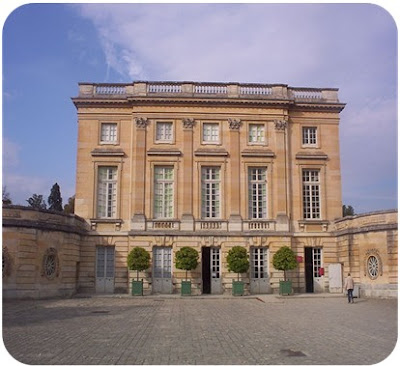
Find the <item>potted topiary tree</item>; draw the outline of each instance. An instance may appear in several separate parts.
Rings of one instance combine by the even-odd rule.
[[[187,279],[187,272],[195,269],[198,264],[199,254],[195,248],[189,247],[183,247],[178,251],[176,252],[175,257],[175,264],[177,269],[186,270],[185,279],[181,281],[181,295],[191,295],[191,281]]]
[[[244,247],[236,246],[230,249],[228,253],[227,258],[228,270],[231,272],[237,273],[238,275],[237,281],[233,280],[232,285],[232,294],[242,296],[244,293],[244,282],[239,280],[239,274],[244,273],[248,271],[250,265],[248,257],[247,251]]]
[[[274,254],[273,259],[273,265],[275,269],[284,271],[284,281],[279,281],[279,293],[282,295],[286,294],[289,295],[292,293],[292,281],[287,279],[286,275],[286,271],[295,269],[297,266],[297,262],[295,254],[292,249],[287,246],[283,246]]]
[[[144,248],[138,247],[134,247],[128,255],[127,259],[128,269],[137,271],[137,279],[132,281],[132,295],[143,295],[143,279],[139,280],[139,272],[148,269],[150,266],[150,255]]]

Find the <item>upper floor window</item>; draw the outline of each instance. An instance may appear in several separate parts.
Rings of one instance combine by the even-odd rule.
[[[116,218],[117,198],[117,167],[99,167],[98,172],[98,178],[97,201],[97,218]]]
[[[302,130],[302,144],[304,145],[313,146],[317,146],[317,127],[303,127]]]
[[[303,170],[302,174],[303,192],[303,219],[321,219],[320,204],[320,170]]]
[[[154,172],[154,218],[173,218],[174,188],[174,172],[173,167],[167,167],[161,166],[159,167],[155,167]]]
[[[219,123],[203,123],[203,142],[208,143],[219,143],[220,141],[220,128]]]
[[[117,141],[117,123],[102,123],[101,126],[101,142],[104,143],[116,143]]]
[[[256,144],[264,144],[265,142],[265,125],[263,124],[250,124],[249,127],[249,143]]]
[[[220,218],[220,202],[221,196],[220,187],[221,183],[220,176],[220,167],[203,167],[201,173],[201,196],[202,200],[201,204],[202,210],[202,218]]]
[[[156,141],[161,142],[172,142],[173,138],[173,123],[171,122],[157,122],[156,125]]]
[[[266,168],[249,168],[249,219],[265,219],[267,216],[267,191]]]

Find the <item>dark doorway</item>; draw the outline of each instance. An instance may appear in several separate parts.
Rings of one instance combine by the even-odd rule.
[[[211,280],[210,259],[210,247],[203,247],[202,250],[202,293],[205,294],[210,294],[211,292]]]
[[[304,249],[305,251],[305,272],[306,292],[309,293],[313,293],[314,291],[314,286],[313,281],[314,283],[313,274],[313,248],[309,247]]]

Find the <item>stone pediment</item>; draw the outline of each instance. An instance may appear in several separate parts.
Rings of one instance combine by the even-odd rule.
[[[296,159],[313,160],[326,160],[328,159],[328,155],[323,152],[300,152],[296,154]]]
[[[91,155],[94,156],[115,156],[122,157],[126,155],[122,149],[110,148],[95,148],[95,149],[91,151]]]
[[[268,149],[269,150],[261,149],[257,149],[253,148],[255,149],[245,149],[241,152],[241,156],[244,157],[267,157],[271,158],[275,157],[275,153],[272,151]]]
[[[180,150],[175,148],[151,148],[147,151],[147,155],[150,156],[181,156],[182,154]]]

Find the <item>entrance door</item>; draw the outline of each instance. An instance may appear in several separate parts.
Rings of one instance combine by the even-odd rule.
[[[114,293],[114,270],[115,246],[96,246],[96,293]]]
[[[171,262],[172,254],[172,249],[169,247],[153,247],[153,280],[152,289],[153,293],[171,294],[173,289],[172,284],[172,272],[171,268],[172,260]]]
[[[222,285],[220,273],[220,248],[214,247],[202,247],[202,294],[222,294]]]
[[[250,249],[251,267],[250,290],[252,294],[263,294],[271,292],[269,281],[268,266],[268,249],[260,247],[253,247]]]
[[[305,249],[305,272],[306,288],[306,292],[312,293],[315,292],[323,292],[323,275],[321,271],[322,265],[322,248],[313,248],[309,247]]]

